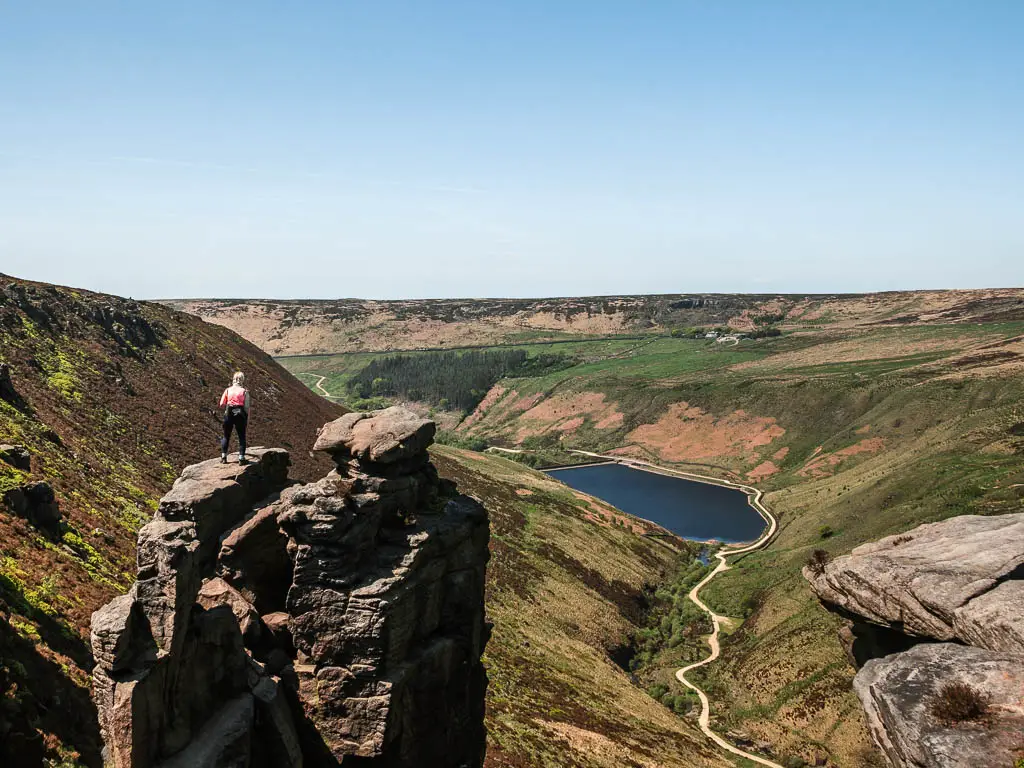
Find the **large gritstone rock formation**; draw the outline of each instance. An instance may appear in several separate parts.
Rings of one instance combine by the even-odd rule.
[[[1024,657],[1018,654],[992,651],[950,643],[928,643],[915,646],[908,651],[869,661],[855,676],[854,688],[864,707],[872,734],[893,765],[929,768],[1012,768],[1024,748],[1024,712],[1021,707],[1024,688]],[[949,722],[938,718],[931,709],[942,687],[951,683],[964,683],[990,697],[989,714],[976,720]]]
[[[858,547],[851,554],[803,571],[813,590],[826,606],[848,619],[847,637],[873,639],[878,658],[864,659],[862,653],[852,653],[863,665],[853,685],[865,708],[873,737],[893,765],[926,768],[1012,766],[1024,747],[1024,543],[1024,513],[994,517],[964,516],[921,526],[912,531]],[[949,683],[964,683],[989,698],[986,715],[955,722],[939,716],[935,706]]]
[[[285,451],[255,449],[253,463],[242,467],[210,461],[188,468],[161,503],[155,519],[139,532],[138,580],[128,594],[118,598],[93,615],[94,689],[109,764],[116,766],[338,766],[473,768],[482,765],[485,740],[483,712],[486,677],[480,658],[487,639],[483,595],[489,536],[486,510],[438,476],[427,455],[435,425],[399,408],[372,414],[349,414],[324,428],[316,447],[331,454],[339,467],[319,482],[303,486],[289,485]]]

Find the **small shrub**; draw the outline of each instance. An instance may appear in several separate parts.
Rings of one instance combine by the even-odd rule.
[[[784,759],[783,764],[785,768],[804,768],[808,765],[804,758],[797,756],[790,756]]]
[[[693,706],[693,702],[691,698],[685,695],[678,695],[674,697],[672,708],[676,714],[681,716],[689,713]]]
[[[930,707],[930,711],[935,718],[949,725],[965,722],[977,721],[983,719],[987,715],[991,696],[965,683],[959,682],[947,682],[940,689]]]
[[[648,688],[648,694],[653,698],[660,701],[663,696],[668,692],[668,688],[665,684],[657,683]]]
[[[827,539],[832,537],[835,533],[834,529],[831,526],[825,525],[819,529],[819,535],[821,539]]]
[[[899,546],[903,544],[907,543],[913,540],[913,537],[909,535],[900,535],[894,539],[893,544],[895,546]]]
[[[821,549],[817,549],[813,551],[811,556],[807,562],[808,567],[814,575],[819,576],[824,572],[826,566],[831,560],[829,553]]]

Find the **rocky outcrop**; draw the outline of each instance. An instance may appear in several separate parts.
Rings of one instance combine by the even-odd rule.
[[[19,470],[27,472],[31,471],[31,456],[28,450],[24,445],[0,444],[0,461],[1,461]]]
[[[322,429],[317,445],[332,455],[338,468],[317,483],[288,487],[285,452],[254,449],[255,462],[245,467],[208,462],[187,468],[139,536],[138,579],[129,594],[115,600],[93,615],[94,692],[110,763],[115,766],[281,766],[358,764],[383,768],[481,766],[484,749],[483,709],[486,677],[480,658],[488,635],[483,599],[489,533],[486,510],[438,476],[426,453],[435,426],[400,408],[373,414],[350,414]]]
[[[1024,653],[1024,615],[1019,588],[998,589],[1005,583],[1024,580],[1024,513],[993,517],[963,516],[938,523],[925,524],[908,533],[860,546],[846,556],[837,558],[818,572],[804,571],[814,591],[823,602],[847,614],[875,624],[889,626],[909,635],[940,640],[957,640],[997,650],[1010,648]],[[1010,632],[988,632],[982,628],[996,611]],[[1005,600],[1015,597],[1017,609],[1014,613]]]
[[[257,687],[277,684],[245,649],[234,602],[203,579],[213,575],[221,536],[243,519],[262,498],[287,484],[288,454],[281,450],[253,449],[253,462],[243,466],[207,462],[187,468],[161,503],[153,520],[141,529],[138,542],[137,580],[128,594],[117,598],[92,616],[91,642],[96,663],[93,675],[93,689],[109,765],[143,768],[165,764],[199,766],[248,765],[255,741],[261,754],[272,754],[276,742],[296,741],[294,734],[275,734],[269,728],[253,733],[254,717],[275,723],[272,711],[281,704],[256,697]]]
[[[483,762],[483,701],[486,679],[480,658],[488,634],[482,603],[489,534],[487,513],[473,498],[455,495],[453,486],[440,480],[425,451],[433,437],[434,425],[402,409],[392,408],[377,414],[348,414],[322,430],[316,446],[332,455],[339,467],[320,483],[289,489],[282,494],[280,521],[287,533],[296,568],[286,604],[297,653],[301,700],[327,750],[337,759],[354,754],[388,766],[474,766]]]
[[[854,687],[866,711],[869,728],[875,740],[894,766],[958,768],[1011,767],[1024,747],[1024,712],[1021,708],[1021,692],[1024,688],[1024,660],[1019,654],[994,652],[951,643],[920,644],[905,652],[869,661],[855,678]],[[952,682],[961,682],[983,691],[990,697],[989,714],[981,720],[958,723],[943,722],[931,711],[943,686]]]
[[[992,517],[964,516],[921,526],[909,532],[858,547],[848,555],[803,569],[812,589],[826,606],[849,620],[843,631],[857,663],[862,665],[853,685],[866,711],[873,738],[894,766],[920,768],[1012,766],[1024,744],[1024,713],[1021,709],[1021,691],[1024,687],[1024,513]],[[933,709],[945,684],[962,681],[991,699],[985,717],[957,723],[938,717]]]
[[[44,533],[53,540],[59,540],[62,535],[61,521],[62,516],[56,496],[50,484],[44,481],[38,481],[17,486],[4,492],[2,500],[14,514],[27,520],[31,525]]]

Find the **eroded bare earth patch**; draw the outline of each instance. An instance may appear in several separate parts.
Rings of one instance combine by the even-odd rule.
[[[541,435],[551,430],[571,432],[583,425],[584,421],[588,418],[594,421],[597,428],[608,429],[621,424],[623,416],[614,403],[609,403],[603,393],[587,392],[578,393],[560,393],[539,402],[523,413],[519,420],[520,427],[516,434],[516,441],[521,442],[528,437]]]
[[[823,477],[833,474],[838,466],[847,458],[861,454],[872,454],[877,453],[885,447],[885,439],[876,437],[864,439],[853,445],[830,453],[816,453],[813,458],[797,471],[798,475],[805,477]]]
[[[627,439],[654,452],[663,460],[673,462],[700,461],[724,457],[742,457],[750,461],[756,460],[758,449],[783,436],[785,431],[774,418],[753,416],[742,410],[737,410],[723,417],[717,417],[685,402],[671,405],[667,412],[653,424],[642,425],[628,434]]]

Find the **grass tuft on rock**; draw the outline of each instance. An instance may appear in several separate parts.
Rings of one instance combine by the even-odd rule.
[[[823,574],[826,566],[831,560],[831,555],[826,551],[822,549],[815,549],[807,562],[807,566],[814,575],[819,576]]]
[[[983,720],[989,712],[990,696],[968,684],[961,682],[947,682],[940,689],[930,706],[930,712],[935,718],[948,725],[952,725]]]

